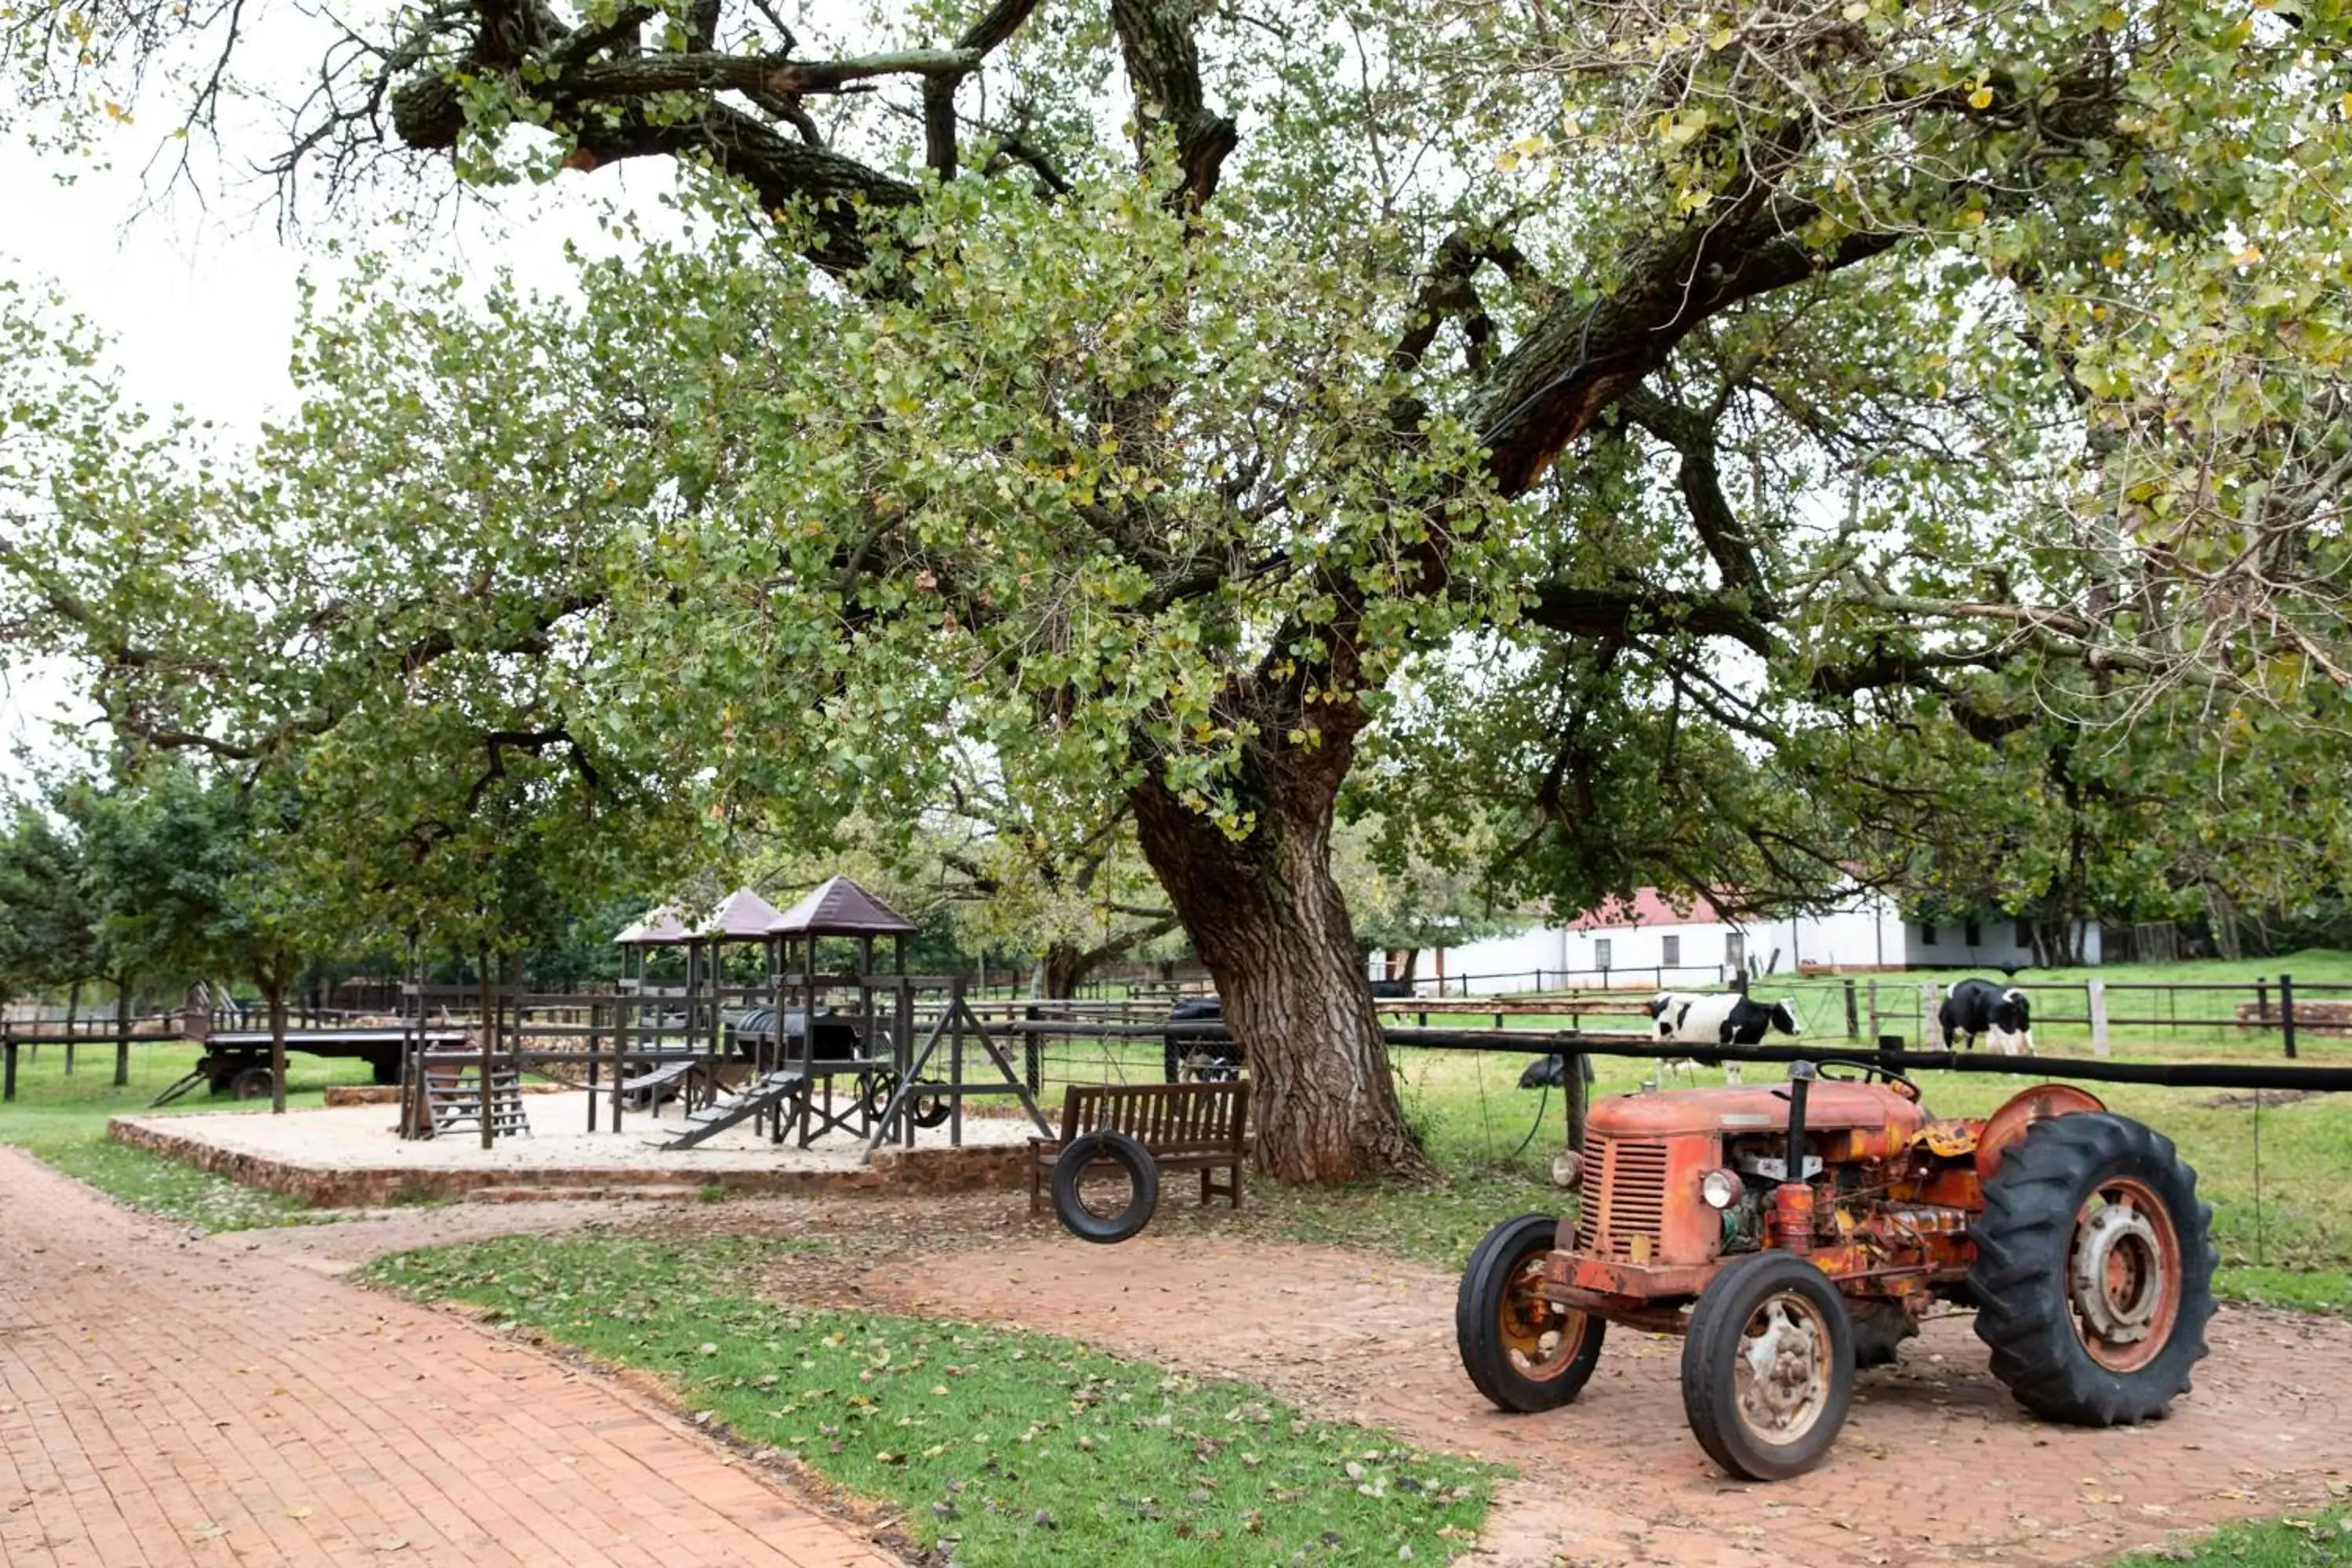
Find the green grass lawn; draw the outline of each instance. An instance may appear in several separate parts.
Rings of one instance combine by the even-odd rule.
[[[2126,1559],[2130,1562],[2149,1561],[2189,1565],[2192,1568],[2340,1568],[2352,1563],[2352,1516],[2333,1508],[2308,1517],[2226,1526],[2210,1535],[2167,1552]]]
[[[1107,1355],[1068,1340],[989,1327],[803,1308],[765,1300],[758,1283],[781,1249],[823,1246],[745,1237],[679,1240],[595,1235],[508,1239],[404,1254],[372,1264],[362,1278],[423,1299],[459,1301],[613,1364],[659,1373],[682,1403],[748,1444],[787,1451],[828,1481],[900,1510],[906,1532],[949,1561],[974,1566],[1060,1562],[1176,1568],[1246,1561],[1342,1563],[1445,1561],[1472,1543],[1486,1511],[1494,1468],[1409,1449],[1376,1429],[1310,1420],[1258,1389]]]
[[[192,1228],[218,1231],[301,1222],[308,1205],[300,1200],[244,1185],[157,1155],[107,1141],[104,1131],[110,1117],[143,1111],[153,1098],[193,1068],[203,1048],[189,1041],[171,1039],[132,1044],[129,1084],[113,1086],[114,1048],[108,1041],[79,1048],[73,1074],[67,1074],[63,1047],[19,1047],[18,1093],[15,1102],[0,1103],[0,1142],[25,1148],[62,1172],[89,1183],[119,1200]],[[331,1084],[370,1082],[369,1067],[364,1061],[328,1059],[295,1053],[289,1058],[289,1108],[316,1108]],[[174,1114],[268,1114],[268,1105],[213,1099],[200,1090],[170,1108]]]

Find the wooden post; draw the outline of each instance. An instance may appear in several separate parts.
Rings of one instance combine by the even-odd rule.
[[[16,1093],[18,1060],[18,1043],[12,1037],[0,1035],[0,1055],[5,1055],[5,1068],[0,1069],[5,1075],[5,1092],[0,1092],[0,1100],[10,1102],[16,1100]]]
[[[2282,972],[2279,983],[2281,1017],[2285,1058],[2291,1059],[2297,1058],[2296,1030],[2291,974]]]
[[[480,1039],[478,1071],[480,1146],[487,1151],[493,1146],[494,1133],[491,1091],[497,1027],[497,984],[488,948],[478,948],[478,976],[477,997],[479,1013]]]
[[[587,1012],[588,1038],[586,1131],[591,1133],[597,1131],[601,1052],[604,1035],[603,1021],[606,1013],[602,1006],[592,1002]]]
[[[2093,978],[2087,981],[2085,985],[2091,1036],[2091,1045],[2095,1057],[2105,1058],[2110,1055],[2105,984],[2103,979]]]
[[[1867,983],[1866,999],[1867,1003],[1868,1034],[1867,1040],[1874,1049],[1881,1032],[1878,982],[1874,978]]]
[[[1857,990],[1854,981],[1850,977],[1843,980],[1843,994],[1844,1014],[1848,1039],[1860,1039],[1860,1024],[1858,1005]]]
[[[1927,982],[1920,986],[1920,1008],[1917,1031],[1914,1037],[1917,1048],[1927,1049],[1928,1031],[1932,1022],[1937,1019],[1940,996],[1940,984],[1935,982]],[[1938,1037],[1937,1045],[1940,1048],[1945,1043]]]
[[[961,1148],[964,1025],[965,1010],[960,988],[951,1004],[952,1011],[950,1021],[950,1142],[952,1147]]]
[[[2270,1022],[2270,1006],[2268,987],[2265,977],[2258,977],[2256,984],[2258,1009],[2257,1021],[2263,1026]]]
[[[1581,1155],[1585,1146],[1588,1096],[1584,1075],[1587,1058],[1580,1053],[1569,1053],[1562,1057],[1567,1107],[1569,1148]]]
[[[614,1000],[614,1058],[611,1089],[610,1123],[613,1132],[621,1132],[624,1110],[623,1082],[627,1074],[626,1066],[633,1013],[642,1001],[642,988],[637,993],[618,994]]]

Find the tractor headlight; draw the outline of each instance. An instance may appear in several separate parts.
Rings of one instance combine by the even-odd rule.
[[[1551,1164],[1551,1178],[1555,1185],[1564,1189],[1573,1189],[1580,1185],[1582,1174],[1582,1161],[1573,1150],[1563,1150],[1556,1155]]]
[[[1743,1186],[1738,1175],[1730,1170],[1720,1169],[1706,1173],[1702,1178],[1700,1191],[1703,1201],[1715,1209],[1727,1210],[1734,1206],[1743,1195]]]

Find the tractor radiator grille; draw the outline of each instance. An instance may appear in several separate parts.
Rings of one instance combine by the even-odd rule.
[[[1598,1141],[1597,1184],[1588,1179],[1576,1237],[1577,1251],[1624,1260],[1633,1260],[1634,1237],[1648,1238],[1648,1257],[1655,1257],[1663,1247],[1667,1149],[1663,1143]],[[1598,1242],[1604,1231],[1609,1240],[1605,1250]]]

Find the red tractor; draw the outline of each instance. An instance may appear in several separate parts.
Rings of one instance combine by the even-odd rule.
[[[1458,1289],[1458,1349],[1473,1384],[1500,1409],[1551,1410],[1574,1399],[1593,1372],[1608,1322],[1684,1335],[1681,1380],[1686,1418],[1704,1450],[1733,1476],[1765,1481],[1798,1475],[1824,1457],[1847,1415],[1856,1367],[1885,1363],[1937,1300],[1971,1306],[1995,1375],[2035,1415],[2099,1426],[2158,1417],[2189,1385],[2212,1310],[2210,1212],[2170,1141],[2078,1089],[2050,1083],[2024,1090],[1983,1121],[1933,1119],[1910,1079],[1867,1065],[1796,1063],[1786,1086],[1637,1093],[1603,1100],[1591,1110],[1583,1152],[1561,1155],[1556,1177],[1581,1193],[1574,1223],[1532,1214],[1495,1227],[1474,1252]]]

